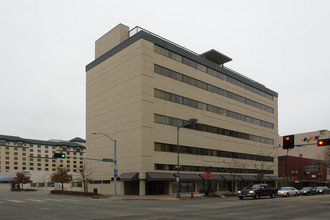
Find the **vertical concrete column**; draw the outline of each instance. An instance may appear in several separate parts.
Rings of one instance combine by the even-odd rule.
[[[140,196],[145,195],[145,180],[144,179],[140,179],[139,182],[139,194]]]

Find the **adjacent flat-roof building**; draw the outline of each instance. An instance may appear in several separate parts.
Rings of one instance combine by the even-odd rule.
[[[178,130],[180,148],[179,161],[181,173],[181,192],[201,192],[205,187],[204,171],[209,168],[212,172],[210,187],[217,192],[230,189],[231,179],[235,176],[235,189],[249,182],[255,182],[257,174],[264,174],[264,181],[277,180],[277,150],[273,147],[278,145],[278,94],[257,82],[223,66],[232,59],[213,49],[200,55],[141,28],[137,27],[130,31],[127,26],[120,24],[95,42],[95,60],[86,66],[86,124],[87,158],[114,158],[113,142],[104,136],[91,134],[94,130],[108,135],[117,142],[118,173],[121,179],[117,186],[118,194],[165,194],[176,193],[178,189],[176,178],[178,160],[177,155]],[[113,183],[105,185],[101,181],[109,181],[113,176],[113,166],[109,163],[92,161],[88,164],[95,170],[92,177],[94,184],[89,183],[90,189],[98,189],[98,193],[113,194]],[[176,129],[194,117],[197,121],[185,128]]]
[[[295,148],[287,150],[280,147],[278,152],[279,160],[279,176],[284,177],[288,177],[289,181],[289,184],[299,187],[308,185],[312,186],[321,185],[329,185],[330,171],[330,146],[317,146],[317,141],[320,139],[326,139],[330,138],[330,131],[326,130],[319,130],[317,131],[294,134],[294,140]],[[283,143],[283,136],[279,136],[279,143]]]
[[[0,135],[0,172],[29,170],[38,171],[55,171],[57,167],[67,168],[69,170],[73,172],[80,172],[83,166],[86,147],[85,146],[85,140],[80,138],[75,138],[69,141],[57,140],[50,140],[48,141],[23,138],[16,136]],[[53,153],[65,153],[66,158],[57,159],[53,158]]]

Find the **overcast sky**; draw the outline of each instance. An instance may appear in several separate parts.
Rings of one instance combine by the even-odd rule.
[[[89,1],[49,0],[10,1],[0,0],[0,74],[0,134],[17,136],[28,138],[46,140],[54,138],[68,140],[77,136],[85,139],[85,66],[94,59],[94,41],[121,22],[131,28],[139,26],[192,50],[200,54],[213,48],[234,59],[227,66],[279,93],[279,135],[293,134],[325,129],[330,131],[330,1],[324,0],[272,0],[257,0],[173,1],[127,1],[93,0]]]

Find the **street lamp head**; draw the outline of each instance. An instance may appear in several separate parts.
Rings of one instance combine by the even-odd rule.
[[[192,118],[188,120],[190,123],[196,123],[198,120],[199,119],[193,118]]]
[[[95,131],[94,131],[91,133],[95,135],[96,134],[101,134],[99,132]]]

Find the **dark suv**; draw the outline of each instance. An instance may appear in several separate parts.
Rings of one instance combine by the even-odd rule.
[[[246,197],[252,197],[256,199],[260,199],[260,197],[265,196],[269,196],[272,198],[274,198],[275,197],[277,193],[277,189],[275,188],[271,188],[266,184],[255,184],[253,185],[248,187],[243,189],[243,190],[238,191],[238,195],[239,199],[243,199]]]

